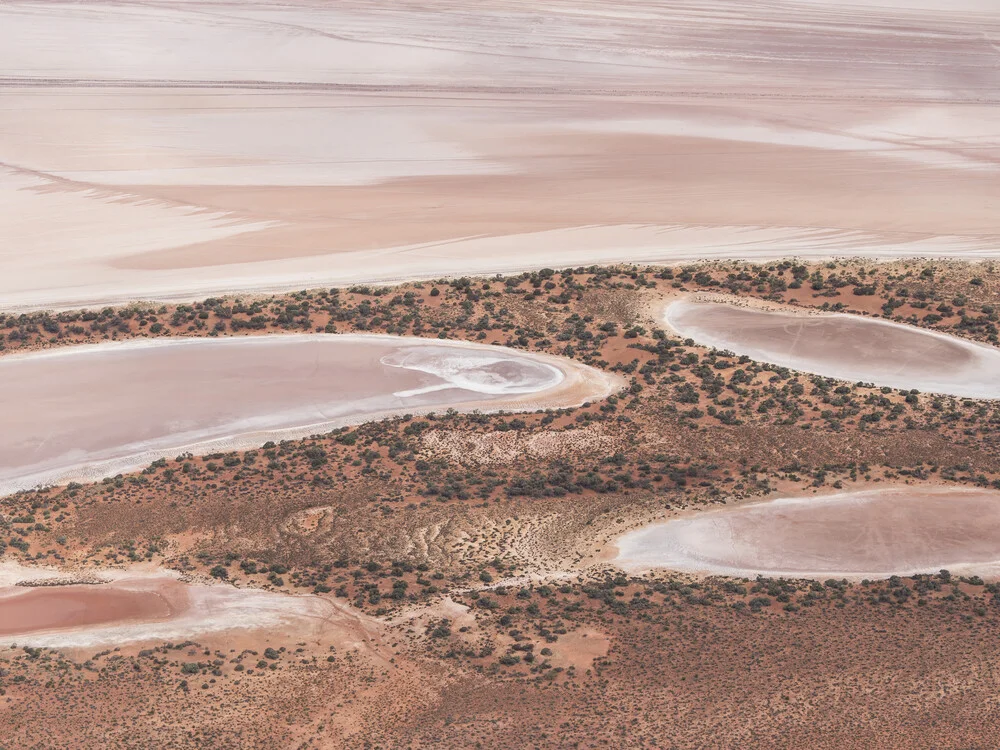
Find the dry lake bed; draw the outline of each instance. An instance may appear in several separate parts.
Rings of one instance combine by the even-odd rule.
[[[797,312],[770,311],[721,303],[678,300],[667,305],[664,319],[678,335],[692,338],[696,343],[748,356],[755,360],[841,380],[867,382],[880,386],[940,393],[963,397],[993,399],[1000,398],[1000,349],[916,327],[849,314],[808,314]]]
[[[4,415],[4,429],[0,435],[0,491],[9,492],[47,483],[98,478],[142,467],[162,456],[172,458],[178,453],[249,448],[268,440],[320,434],[339,426],[406,413],[418,414],[445,409],[522,411],[575,405],[606,396],[621,385],[616,377],[565,358],[526,353],[503,347],[404,337],[355,335],[277,335],[251,337],[116,342],[0,357],[0,410]]]
[[[753,577],[761,575],[805,578],[882,578],[892,575],[935,572],[943,568],[987,575],[1000,574],[1000,492],[954,488],[913,488],[897,486],[823,496],[781,498],[759,503],[730,507],[675,519],[631,532],[618,539],[616,564],[630,570],[661,568],[702,574]]]

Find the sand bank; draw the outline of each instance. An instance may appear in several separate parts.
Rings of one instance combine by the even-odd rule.
[[[710,258],[831,257],[999,257],[996,193],[1000,157],[996,60],[1000,12],[988,1],[840,4],[810,1],[746,3],[722,0],[698,7],[647,1],[550,3],[542,8],[508,0],[469,4],[446,0],[432,4],[347,2],[142,3],[5,3],[0,13],[0,210],[0,306],[9,309],[202,296],[228,291],[284,289],[617,262],[674,262]]]
[[[899,486],[818,497],[786,498],[701,513],[631,532],[618,539],[617,565],[632,570],[660,567],[687,572],[752,577],[757,575],[824,578],[828,577],[871,578],[947,569],[989,575],[1000,575],[1000,492],[955,488],[915,488]]]
[[[882,320],[844,314],[810,314],[764,310],[721,303],[678,300],[667,305],[664,321],[681,336],[691,338],[700,344],[728,350],[762,361],[793,369],[843,380],[973,398],[1000,399],[1000,350],[945,334]]]
[[[603,397],[622,386],[621,379],[564,358],[520,352],[502,347],[404,337],[352,335],[289,335],[241,338],[144,340],[74,347],[0,358],[0,409],[4,414],[4,429],[0,439],[0,491],[8,492],[44,483],[97,478],[146,466],[153,460],[182,453],[240,449],[259,445],[268,440],[299,437],[395,414],[418,414],[448,409],[520,411],[568,406]]]

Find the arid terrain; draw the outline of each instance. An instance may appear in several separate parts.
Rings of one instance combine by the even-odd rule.
[[[476,341],[491,355],[591,369],[622,390],[561,406],[523,403],[519,413],[456,410],[414,413],[214,453],[163,455],[140,471],[16,493],[0,499],[5,561],[0,567],[0,720],[15,747],[525,747],[670,747],[709,746],[974,747],[994,742],[996,678],[989,645],[1000,614],[995,496],[1000,487],[1000,407],[993,401],[811,375],[678,337],[663,321],[664,309],[685,300],[737,310],[796,311],[796,321],[833,313],[952,338],[956,345],[997,346],[1000,270],[991,263],[838,261],[808,265],[784,261],[542,271],[504,278],[455,280],[86,310],[3,315],[0,364],[59,361],[75,352],[130,352],[132,369],[184,342],[213,351],[250,344],[377,341],[344,334],[424,336],[428,353]],[[213,393],[212,367],[190,366],[189,399]],[[249,359],[240,382],[247,388],[270,377]],[[167,386],[156,365],[138,379],[160,394]],[[441,378],[424,372],[405,389],[438,388]],[[865,324],[846,343],[864,347]]]
[[[0,12],[0,750],[584,748],[990,748],[999,746],[1000,503],[1000,6],[992,0],[713,0],[709,2],[258,0],[11,0]]]

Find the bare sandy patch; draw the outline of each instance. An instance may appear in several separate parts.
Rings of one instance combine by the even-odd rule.
[[[621,441],[599,428],[585,428],[571,431],[546,431],[528,434],[514,431],[479,434],[467,434],[456,431],[431,430],[426,432],[421,439],[423,454],[428,457],[441,457],[453,462],[467,465],[480,466],[509,464],[520,459],[545,459],[596,454],[609,455],[619,447]]]
[[[424,633],[434,625],[446,622],[454,637],[471,645],[482,634],[475,613],[467,606],[454,601],[450,596],[443,596],[439,602],[428,605],[418,605],[405,609],[387,619],[388,624],[409,628],[419,633]]]
[[[945,334],[887,321],[844,314],[806,314],[691,300],[677,300],[667,306],[664,319],[674,331],[701,344],[731,351],[780,366],[844,380],[870,382],[880,386],[942,393],[969,398],[1000,398],[1000,350]]]
[[[418,414],[445,408],[472,410],[526,410],[574,405],[609,394],[623,385],[621,379],[564,358],[524,353],[501,347],[405,337],[352,335],[291,335],[224,339],[186,339],[108,343],[0,358],[0,398],[6,426],[0,441],[0,488],[7,491],[69,479],[93,479],[146,465],[157,458],[187,451],[233,450],[261,444],[269,439],[299,437],[394,414]]]
[[[694,573],[752,577],[759,574],[792,577],[842,577],[857,578],[935,572],[942,568],[994,576],[1000,571],[1000,493],[962,488],[891,487],[815,497],[791,497],[694,514],[630,532],[619,539],[615,564],[631,571],[659,567]]]
[[[607,656],[610,644],[610,639],[605,633],[591,628],[583,628],[560,636],[558,641],[550,647],[553,653],[545,658],[555,667],[573,667],[579,670],[589,669],[595,659]]]

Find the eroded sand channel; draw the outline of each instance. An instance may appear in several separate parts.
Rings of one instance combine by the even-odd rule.
[[[912,389],[972,398],[1000,398],[1000,350],[943,334],[881,320],[845,314],[805,314],[738,307],[720,302],[700,302],[680,300],[667,305],[664,319],[677,333],[700,344],[728,350],[762,361],[797,370],[849,381],[860,381],[902,389]]]
[[[289,335],[223,339],[182,339],[99,344],[0,358],[0,411],[4,416],[4,429],[0,434],[0,491],[9,492],[43,483],[96,478],[148,465],[152,460],[186,451],[230,450],[258,445],[268,440],[315,434],[342,425],[404,413],[418,414],[449,408],[516,411],[573,405],[607,395],[620,385],[614,377],[570,360],[527,353],[501,347],[400,337],[349,335]]]
[[[872,578],[951,569],[987,575],[1000,574],[1000,492],[954,488],[890,487],[818,497],[783,498],[756,504],[711,511],[658,524],[626,534],[618,540],[617,565],[629,570],[664,568],[695,573],[753,577],[757,575],[815,578],[831,577]]]

